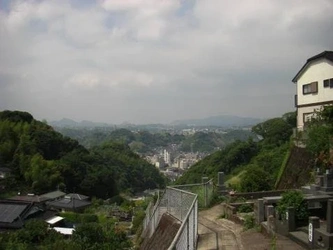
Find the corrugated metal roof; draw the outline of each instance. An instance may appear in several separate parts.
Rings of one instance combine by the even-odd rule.
[[[72,235],[74,230],[76,229],[72,228],[68,228],[58,227],[54,227],[53,229],[58,232],[65,235]]]
[[[64,218],[59,216],[55,216],[45,221],[47,222],[47,223],[52,225],[64,219]]]

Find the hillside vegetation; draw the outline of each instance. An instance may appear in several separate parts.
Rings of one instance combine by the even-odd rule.
[[[205,176],[216,180],[218,172],[223,172],[229,176],[230,181],[229,185],[239,191],[255,191],[268,190],[273,188],[281,165],[286,155],[290,148],[290,137],[292,134],[292,128],[296,126],[296,116],[295,112],[289,112],[278,118],[274,118],[258,124],[253,127],[252,131],[262,139],[258,143],[250,138],[246,141],[237,141],[228,145],[222,150],[215,152],[194,165],[181,177],[175,182],[178,184],[193,183],[200,182],[202,177]]]
[[[108,142],[88,150],[76,141],[62,135],[46,124],[36,120],[28,112],[12,111],[2,111],[0,115],[0,167],[6,167],[12,170],[11,178],[6,179],[6,191],[26,191],[40,193],[50,191],[59,187],[69,192],[82,192],[88,195],[103,198],[111,197],[125,191],[134,192],[150,188],[163,187],[165,184],[165,180],[156,168],[131,151],[129,147],[120,143]]]
[[[134,132],[124,128],[114,130],[111,128],[97,128],[93,129],[77,128],[63,128],[57,127],[56,129],[61,133],[74,139],[78,140],[79,143],[87,148],[91,148],[102,144],[110,140],[126,144],[134,151],[140,153],[145,153],[152,152],[158,148],[166,148],[173,144],[179,145],[179,150],[186,152],[212,152],[229,144],[237,140],[246,140],[251,136],[255,135],[250,131],[238,129],[239,130],[227,130],[224,134],[213,132],[196,132],[193,134],[188,135],[176,134],[172,134],[168,132],[162,132],[152,133],[145,130]]]

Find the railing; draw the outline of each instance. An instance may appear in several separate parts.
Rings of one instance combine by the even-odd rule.
[[[187,191],[198,195],[198,204],[199,208],[205,208],[209,206],[211,201],[213,197],[214,191],[214,187],[212,179],[208,181],[203,183],[195,184],[190,184],[173,186],[171,187]]]
[[[176,235],[168,250],[191,250],[196,249],[197,240],[198,224],[198,196],[192,193],[174,188],[170,188],[166,190],[169,192],[169,196],[171,204],[169,204],[167,211],[182,222],[181,226]]]
[[[196,249],[197,238],[198,222],[198,195],[186,191],[171,187],[167,187],[163,196],[156,203],[152,214],[150,214],[149,209],[151,209],[152,204],[147,208],[146,213],[146,217],[144,220],[142,237],[146,237],[150,238],[155,231],[159,223],[161,218],[164,213],[168,213],[177,219],[182,222],[182,223],[174,239],[169,248],[171,250],[191,250]]]

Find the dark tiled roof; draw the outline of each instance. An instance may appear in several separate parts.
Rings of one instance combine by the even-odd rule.
[[[87,206],[91,205],[91,202],[84,200],[79,200],[67,198],[63,198],[63,199],[55,201],[49,202],[48,204],[50,207],[59,208],[69,209],[86,207]]]
[[[70,193],[65,195],[67,196],[65,197],[69,197],[77,200],[85,200],[89,199],[89,197],[81,194],[75,193]]]
[[[29,205],[17,204],[0,204],[0,222],[11,223],[19,217],[28,206]]]
[[[9,200],[20,201],[30,202],[34,202],[38,203],[40,202],[44,202],[49,199],[47,199],[47,198],[36,195],[19,195],[9,198]]]
[[[33,204],[34,203],[28,202],[13,201],[5,200],[1,200],[0,203],[0,230],[2,230],[8,228],[19,228],[23,226],[23,219],[25,216],[30,210]]]
[[[328,60],[332,62],[333,62],[333,51],[325,51],[312,57],[307,60],[306,62],[296,75],[292,80],[292,82],[296,83],[296,82],[303,71],[304,71],[308,64],[316,60],[321,59],[323,58]]]

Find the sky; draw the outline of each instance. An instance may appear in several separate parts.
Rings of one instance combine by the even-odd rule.
[[[14,1],[0,0],[0,110],[20,110],[30,112],[36,119],[57,120],[68,117],[77,121],[86,120],[118,124],[124,122],[141,123],[167,123],[178,119],[200,118],[218,115],[234,115],[248,117],[266,118],[279,116],[286,112],[295,110],[293,100],[296,89],[291,80],[308,58],[325,50],[333,50],[333,0],[137,0],[35,0]]]

